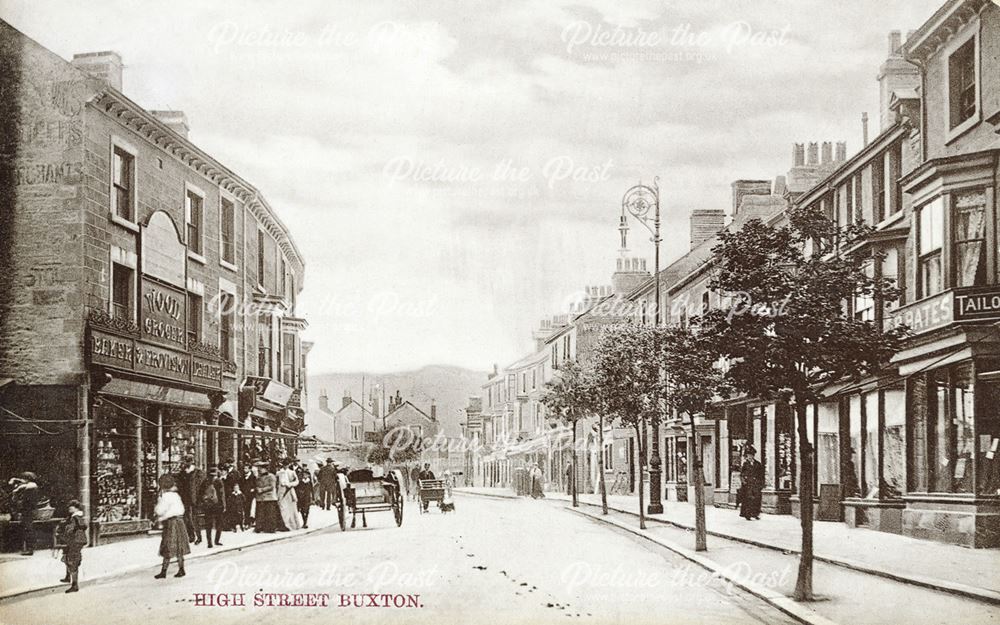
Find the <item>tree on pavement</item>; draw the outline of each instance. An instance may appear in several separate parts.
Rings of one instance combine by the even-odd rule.
[[[648,422],[654,411],[660,409],[656,397],[659,391],[662,367],[662,350],[657,347],[662,328],[625,323],[607,327],[603,330],[595,350],[594,363],[596,395],[600,398],[601,410],[610,418],[635,429],[638,451],[639,477],[638,484],[640,528],[645,529],[644,471],[647,457],[644,433]]]
[[[812,210],[794,209],[790,214],[790,226],[773,227],[753,219],[737,231],[720,233],[720,243],[714,248],[715,266],[710,288],[731,301],[730,306],[703,314],[701,327],[714,350],[728,359],[728,377],[735,390],[751,396],[793,403],[799,444],[802,547],[794,598],[803,602],[813,598],[812,572],[813,456],[807,433],[807,406],[819,400],[818,390],[829,382],[874,373],[896,352],[907,329],[900,327],[885,331],[873,321],[851,314],[849,302],[872,297],[877,311],[899,295],[889,279],[874,278],[870,266],[881,258],[866,245],[870,229],[859,223],[840,228]]]
[[[705,413],[708,405],[715,398],[728,396],[729,389],[719,355],[710,339],[699,332],[696,325],[672,326],[664,329],[661,343],[665,373],[662,384],[661,398],[668,409],[688,417],[695,439],[691,447],[695,481],[696,539],[696,551],[707,550],[706,538],[703,458],[697,442],[696,427],[697,416]],[[697,317],[691,321],[697,323]]]
[[[593,414],[596,406],[593,372],[574,361],[567,361],[562,365],[554,379],[546,384],[542,400],[548,416],[572,427],[572,472],[571,485],[572,505],[578,508],[578,483],[577,474],[578,458],[577,433],[579,421]],[[603,495],[604,489],[603,473],[602,469],[601,482],[602,496],[604,500],[604,513],[607,514],[606,499]]]

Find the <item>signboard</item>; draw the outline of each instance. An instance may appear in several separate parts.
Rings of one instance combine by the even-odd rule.
[[[971,292],[964,292],[956,293],[954,297],[954,317],[956,321],[977,320],[990,320],[1000,318],[1000,290],[994,287],[988,290],[979,290]]]
[[[189,355],[157,346],[141,343],[135,343],[135,357],[134,370],[138,372],[179,381],[191,381],[191,360]]]
[[[886,313],[885,318],[885,328],[889,329],[904,325],[908,326],[913,334],[920,334],[943,327],[953,322],[953,291],[947,291]]]
[[[185,272],[187,255],[185,246],[182,242],[172,218],[165,211],[157,211],[151,215],[147,223],[142,229],[142,273],[157,278],[182,289],[186,288]]]
[[[221,362],[203,358],[199,356],[192,356],[192,366],[191,368],[192,380],[197,383],[213,386],[221,386],[222,374]]]
[[[291,396],[294,389],[279,382],[273,379],[256,376],[248,376],[243,386],[251,386],[255,389],[257,396],[271,403],[284,407],[288,405]]]
[[[143,338],[152,342],[179,349],[184,349],[186,344],[185,320],[186,308],[186,292],[143,278],[141,286],[141,312],[140,330]]]
[[[132,369],[134,358],[134,340],[94,330],[90,334],[89,339],[90,343],[88,351],[92,363],[121,368]]]

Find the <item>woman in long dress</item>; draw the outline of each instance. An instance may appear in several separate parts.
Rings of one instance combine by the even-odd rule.
[[[275,476],[270,473],[267,463],[261,462],[256,465],[260,471],[255,483],[255,533],[272,533],[280,529],[281,522],[277,498],[277,482]]]
[[[278,473],[278,505],[282,521],[288,530],[294,530],[301,529],[303,524],[301,515],[298,509],[296,487],[300,482],[294,469],[295,461],[289,461]]]
[[[179,569],[175,577],[185,577],[184,556],[190,553],[189,539],[184,519],[185,509],[177,490],[175,481],[173,477],[165,474],[158,479],[161,492],[154,510],[156,516],[162,526],[161,540],[158,554],[162,557],[162,565],[160,573],[153,577],[160,579],[165,578],[170,561],[173,557],[177,559]]]

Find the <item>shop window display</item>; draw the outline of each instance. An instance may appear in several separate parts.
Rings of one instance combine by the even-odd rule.
[[[109,523],[137,519],[139,515],[139,500],[137,486],[138,461],[136,450],[136,438],[134,420],[131,415],[121,414],[106,407],[95,410],[96,425],[95,430],[96,446],[93,471],[96,484],[96,507],[93,517],[96,522]]]
[[[1000,495],[1000,380],[991,376],[1000,374],[1000,361],[987,361],[983,363],[977,388],[982,409],[977,416],[978,452],[977,451],[978,464],[977,468],[978,492],[985,495]],[[983,380],[984,375],[991,377],[987,380]]]
[[[974,454],[974,418],[975,410],[973,372],[972,364],[965,364],[954,368],[953,411],[951,417],[951,427],[950,438],[954,441],[948,450],[953,469],[951,473],[952,485],[952,492],[968,493],[973,491],[973,469],[972,465]]]
[[[818,484],[839,484],[840,443],[838,406],[836,402],[827,402],[818,405],[817,424],[816,453],[817,478]]]
[[[886,498],[892,498],[899,497],[904,490],[906,475],[905,457],[906,451],[906,428],[905,395],[904,389],[900,386],[884,389],[884,413],[883,446],[882,489],[881,497]]]
[[[863,441],[864,473],[864,480],[865,498],[876,499],[879,495],[879,480],[878,476],[879,458],[879,391],[872,391],[864,395],[864,415],[863,419],[865,434]]]

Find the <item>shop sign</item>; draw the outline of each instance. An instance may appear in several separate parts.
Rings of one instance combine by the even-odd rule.
[[[183,349],[186,343],[185,326],[186,301],[184,292],[149,280],[142,279],[141,320],[140,324],[142,337],[153,342],[177,348]]]
[[[221,386],[222,372],[222,367],[220,362],[202,358],[198,356],[192,356],[192,380],[197,383],[215,386]]]
[[[190,381],[191,371],[191,361],[188,355],[156,346],[138,343],[135,349],[135,371],[179,381]]]
[[[243,386],[248,386],[253,387],[258,397],[274,404],[284,407],[288,405],[292,393],[294,389],[275,380],[268,378],[256,376],[248,376]]]
[[[98,331],[92,330],[90,334],[90,359],[93,363],[128,369],[132,369],[133,359],[134,343],[132,339],[122,337]]]
[[[891,329],[905,324],[913,334],[920,334],[946,326],[954,321],[953,312],[953,291],[948,291],[886,313],[885,320],[885,329]]]
[[[956,321],[977,320],[987,320],[1000,318],[1000,289],[994,288],[987,290],[981,290],[973,292],[963,292],[955,294],[954,317]]]

